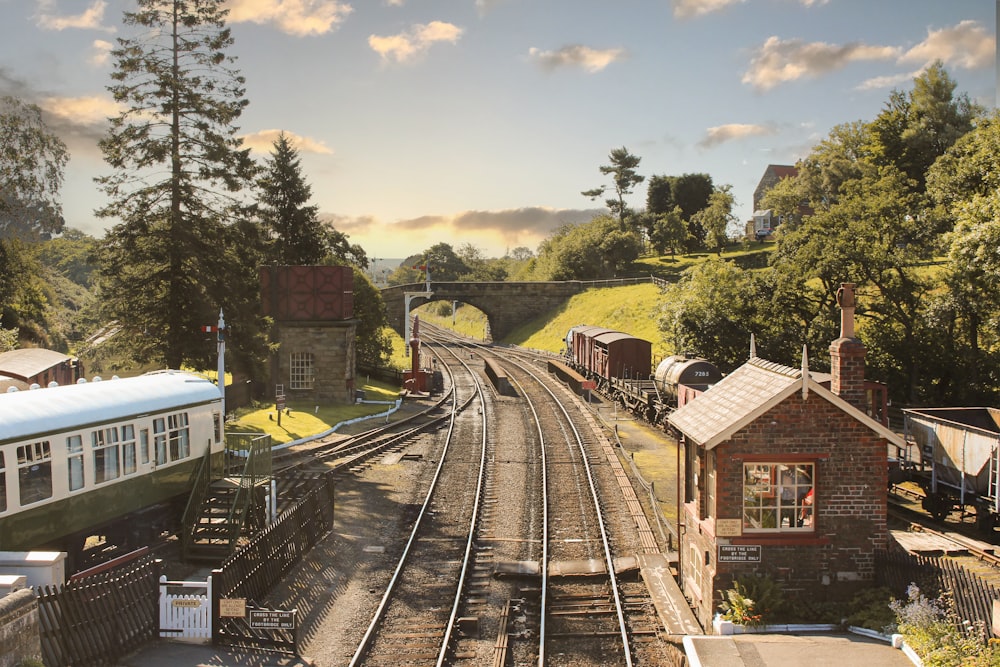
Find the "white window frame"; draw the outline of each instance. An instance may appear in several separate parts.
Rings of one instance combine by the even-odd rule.
[[[310,390],[314,388],[315,380],[315,359],[313,354],[308,352],[295,352],[290,353],[289,364],[289,388],[292,390]]]
[[[742,524],[744,533],[758,534],[809,533],[814,532],[816,510],[814,489],[816,468],[815,462],[793,462],[770,461],[766,462],[743,462]]]

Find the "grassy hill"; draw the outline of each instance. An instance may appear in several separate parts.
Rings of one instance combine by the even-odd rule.
[[[619,330],[653,342],[653,359],[661,358],[669,353],[657,327],[658,313],[661,298],[660,289],[651,283],[618,287],[594,289],[574,296],[560,307],[522,325],[501,342],[515,344],[529,348],[553,352],[562,352],[566,334],[571,327],[579,325],[594,325]],[[416,310],[421,319],[459,332],[476,339],[482,339],[486,321],[485,313],[467,305],[458,309],[453,326],[450,305],[443,315],[432,302]]]

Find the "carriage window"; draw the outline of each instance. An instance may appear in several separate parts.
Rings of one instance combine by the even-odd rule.
[[[165,422],[164,418],[156,418],[153,423],[155,458],[155,464],[160,465],[167,463],[167,440]]]
[[[290,356],[290,389],[312,389],[314,385],[314,363],[313,354],[309,353],[292,353]]]
[[[6,471],[4,461],[4,452],[0,451],[0,512],[3,512],[7,510],[6,481]]]
[[[43,441],[17,447],[18,467],[18,476],[20,496],[20,505],[23,506],[52,497],[51,451],[49,441]]]
[[[148,429],[141,429],[139,435],[139,440],[140,460],[143,465],[150,463],[149,434]]]
[[[168,416],[169,440],[171,461],[175,461],[188,457],[190,452],[188,420],[187,412]]]
[[[130,424],[121,427],[122,445],[122,451],[124,474],[128,475],[136,472],[137,468],[136,461],[136,444],[135,439],[134,426]]]
[[[111,428],[100,429],[92,432],[92,443],[94,466],[95,483],[101,483],[118,478],[121,474],[119,444],[119,432],[118,427],[109,427]]]
[[[812,531],[815,512],[813,488],[814,476],[814,464],[746,463],[744,467],[743,500],[743,529],[748,532],[801,532]]]
[[[68,476],[68,490],[73,491],[78,490],[84,486],[84,468],[82,436],[78,435],[74,435],[67,438]]]
[[[220,413],[213,413],[214,423],[214,441],[217,443],[221,441],[223,437],[222,417]]]

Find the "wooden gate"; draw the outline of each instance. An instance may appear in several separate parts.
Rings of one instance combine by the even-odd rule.
[[[164,575],[159,578],[160,589],[159,606],[160,637],[196,643],[209,643],[212,639],[212,577],[205,581],[168,581]]]

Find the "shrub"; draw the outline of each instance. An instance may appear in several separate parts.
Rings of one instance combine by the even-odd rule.
[[[767,576],[747,575],[737,577],[734,581],[734,587],[725,591],[721,607],[723,611],[722,618],[736,623],[753,627],[765,625],[782,604],[783,594],[780,584]]]
[[[915,584],[911,584],[907,591],[907,601],[894,600],[889,605],[896,617],[898,632],[902,634],[906,642],[920,657],[925,667],[984,667],[1000,664],[1000,655],[992,644],[985,643],[985,629],[969,624],[960,624],[954,610],[953,602],[948,593],[944,593],[938,598],[933,600],[924,596]]]

